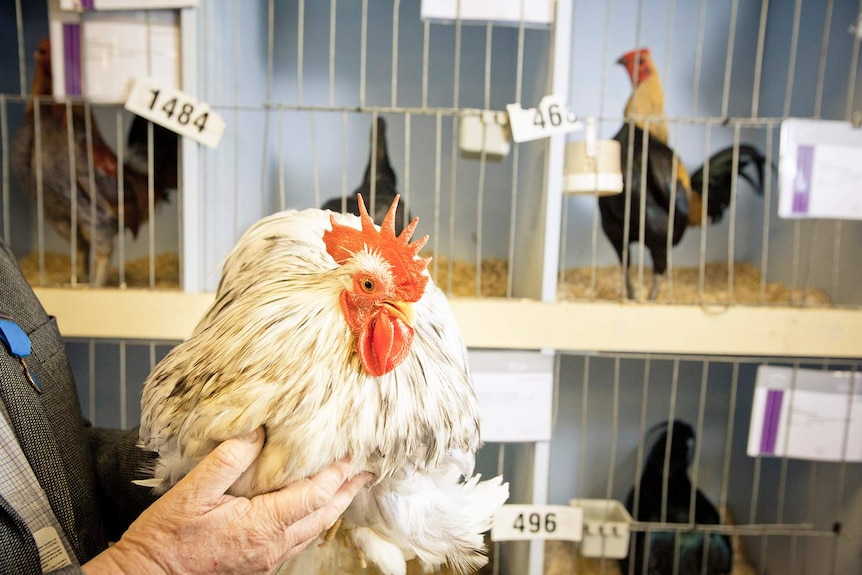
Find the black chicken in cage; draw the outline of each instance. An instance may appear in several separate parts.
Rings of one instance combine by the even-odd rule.
[[[349,213],[360,216],[358,194],[364,199],[365,205],[375,221],[381,221],[386,214],[388,208],[398,193],[397,188],[397,178],[388,156],[386,140],[386,121],[381,117],[377,117],[376,128],[372,124],[369,158],[364,175],[362,184],[348,196],[330,198],[320,208],[338,212]],[[398,205],[395,220],[395,230],[398,234],[410,220],[410,216],[406,209],[405,204],[402,200]]]
[[[651,575],[694,575],[698,574],[719,575],[730,573],[733,566],[733,551],[729,536],[716,533],[706,533],[698,530],[690,531],[684,525],[693,524],[697,526],[720,524],[721,520],[718,511],[700,490],[693,487],[687,473],[693,459],[695,446],[695,434],[691,425],[676,419],[670,424],[662,423],[663,431],[649,451],[639,485],[637,506],[635,502],[635,488],[631,489],[626,500],[626,507],[637,521],[671,523],[679,523],[681,533],[671,530],[639,532],[634,537],[634,545],[629,556],[619,561],[623,575],[630,573],[629,567],[633,562],[635,575],[643,572],[645,562]],[[694,506],[690,505],[694,489]]]

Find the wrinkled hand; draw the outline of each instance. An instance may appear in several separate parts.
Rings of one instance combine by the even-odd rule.
[[[249,498],[231,496],[225,493],[256,458],[263,445],[263,430],[245,437],[231,439],[222,443],[187,475],[140,516],[116,544],[82,567],[88,575],[117,574],[131,575],[216,573],[223,574],[267,574],[283,562],[297,555],[323,531],[330,527],[344,511],[361,487],[371,479],[370,474],[361,474],[347,481],[348,465],[345,461],[337,462],[310,478],[294,483],[274,492]]]

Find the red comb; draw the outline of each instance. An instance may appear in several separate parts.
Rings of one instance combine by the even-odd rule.
[[[400,297],[405,301],[415,302],[421,297],[429,277],[424,272],[429,260],[417,257],[419,252],[429,239],[427,235],[412,243],[409,242],[418,224],[418,217],[413,219],[402,231],[400,235],[396,236],[394,226],[399,197],[396,195],[378,231],[367,212],[361,194],[357,194],[361,223],[361,230],[337,223],[334,216],[330,215],[331,230],[324,230],[323,238],[327,251],[340,266],[357,253],[364,250],[381,255],[390,265]]]
[[[620,59],[629,58],[633,60],[635,56],[639,56],[640,58],[649,57],[651,54],[650,49],[646,47],[641,48],[637,48],[629,51],[623,54]]]

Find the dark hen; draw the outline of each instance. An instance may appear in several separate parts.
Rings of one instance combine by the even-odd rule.
[[[636,521],[706,525],[721,524],[719,512],[698,488],[694,493],[694,508],[690,507],[693,487],[688,476],[688,469],[692,462],[695,446],[695,435],[691,425],[676,419],[670,427],[665,422],[663,431],[650,450],[640,479],[637,510],[635,510],[635,488],[630,489],[625,505]],[[730,539],[727,535],[686,530],[681,524],[678,547],[676,531],[651,531],[648,535],[641,531],[633,535],[634,543],[630,556],[619,561],[623,575],[646,573],[650,575],[720,575],[730,573],[733,565],[733,552]],[[666,486],[664,474],[667,444],[670,437],[670,445]],[[663,493],[666,493],[666,507],[663,514]]]
[[[41,188],[44,217],[63,237],[71,240],[73,233],[87,260],[91,283],[99,287],[105,284],[114,238],[120,231],[120,215],[122,210],[122,226],[136,235],[141,225],[149,219],[148,177],[134,167],[135,160],[132,152],[122,165],[123,177],[121,190],[118,181],[121,167],[115,154],[104,141],[89,110],[81,103],[57,103],[43,97],[52,95],[50,48],[49,40],[44,39],[34,55],[36,64],[32,94],[35,98],[27,107],[24,120],[13,140],[10,156],[13,172],[20,185],[36,202]],[[167,199],[167,190],[156,185],[153,203],[158,204]]]
[[[382,117],[378,117],[376,125],[376,140],[372,129],[371,143],[368,163],[365,171],[362,184],[346,197],[338,197],[330,198],[320,208],[337,212],[348,213],[359,216],[359,208],[357,194],[361,194],[367,210],[375,221],[382,221],[392,201],[397,194],[397,178],[389,160],[386,141],[386,123]],[[400,201],[396,212],[395,225],[396,234],[401,232],[404,226],[409,223],[410,215],[406,211],[405,202]],[[372,191],[372,177],[375,183]],[[372,214],[372,202],[375,207]]]

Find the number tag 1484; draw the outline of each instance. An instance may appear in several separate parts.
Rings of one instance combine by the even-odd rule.
[[[579,507],[556,505],[521,505],[514,504],[503,506],[495,515],[491,531],[491,541],[538,540],[558,540],[581,541],[583,532],[583,509]]]
[[[209,108],[208,104],[199,101],[179,90],[163,85],[150,77],[140,77],[135,79],[131,90],[124,106],[128,110],[181,135],[192,139],[210,147],[216,147],[225,130],[225,124],[220,116]]]

